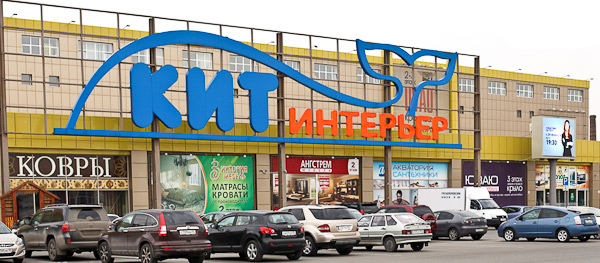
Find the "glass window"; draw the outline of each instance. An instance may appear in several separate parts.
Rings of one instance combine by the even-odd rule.
[[[459,91],[464,92],[474,92],[474,80],[472,79],[468,79],[460,78],[459,81]]]
[[[369,227],[370,222],[372,217],[370,216],[366,216],[362,218],[358,221],[358,227]]]
[[[60,86],[59,81],[60,83],[59,78],[58,76],[49,76],[49,86],[52,87],[58,87]]]
[[[449,220],[453,219],[454,215],[451,214],[446,212],[440,212],[438,218],[438,220]]]
[[[165,65],[164,52],[164,48],[156,48],[156,64],[159,65]]]
[[[354,219],[355,217],[353,216],[348,208],[329,208],[325,209],[309,209],[313,215],[316,219],[325,220],[337,220]]]
[[[364,72],[361,67],[357,67],[357,81],[359,82],[363,82],[373,84],[381,84],[380,79],[377,79],[370,76],[364,73]],[[382,71],[378,69],[374,69],[375,72],[380,74],[381,72]]]
[[[203,215],[201,218],[204,223],[214,223],[214,221],[212,221],[212,220],[214,216],[215,215],[210,214],[212,215]]]
[[[388,215],[387,217],[386,215],[386,224],[389,226],[397,225],[397,224],[396,220],[392,217]]]
[[[85,209],[81,209],[78,214],[77,217],[78,220],[97,221],[101,220],[101,218],[99,214],[93,209],[89,209],[87,208]]]
[[[52,209],[52,214],[50,222],[59,222],[64,221],[63,210],[61,209]]]
[[[542,209],[542,210],[539,216],[540,219],[545,218],[559,218],[563,217],[567,215],[567,213],[553,209]]]
[[[243,216],[237,216],[237,218],[235,224],[237,226],[244,226],[249,225],[251,221],[251,217],[249,216],[245,216],[245,215]]]
[[[500,208],[497,204],[493,199],[480,199],[479,201],[484,209],[500,209]]]
[[[517,83],[516,91],[517,97],[532,98],[533,98],[533,87],[532,85],[518,84]]]
[[[134,215],[135,214],[129,214],[131,215],[127,215],[117,224],[116,228],[118,229],[122,228],[126,228],[131,227]]]
[[[33,225],[40,224],[42,221],[42,217],[43,211],[39,211],[32,219],[31,221]]]
[[[143,214],[138,214],[136,215],[135,216],[132,225],[132,227],[139,227],[146,226],[146,224],[148,216]]]
[[[298,61],[285,60],[284,63],[292,68],[297,71],[300,71],[300,62]]]
[[[413,207],[413,213],[418,216],[421,217],[426,214],[433,214],[433,212],[429,207],[425,206],[415,206],[417,207]]]
[[[502,82],[490,81],[488,83],[488,94],[499,95],[506,95],[506,83]]]
[[[200,224],[202,224],[199,217],[193,212],[188,210],[188,211],[166,212],[164,214],[165,219],[167,226],[176,225]]]
[[[534,111],[529,111],[529,118],[532,118],[534,115]]]
[[[521,118],[522,114],[521,110],[517,110],[517,118]]]
[[[417,223],[424,222],[424,220],[413,214],[398,214],[393,216],[401,222],[401,223],[406,224],[413,223]]]
[[[374,215],[373,220],[371,225],[374,226],[385,226],[385,220],[384,216],[375,216]]]
[[[478,201],[475,200],[471,200],[470,208],[473,209],[477,210],[481,210],[482,209],[481,206]]]
[[[534,210],[527,213],[522,216],[522,220],[529,220],[538,219],[540,213],[540,209],[536,209],[538,210]]]
[[[583,96],[583,92],[584,91],[580,90],[569,89],[568,92],[568,101],[577,102],[582,102]]]
[[[305,218],[304,214],[303,209],[289,209],[288,211],[294,215],[298,220],[305,220]]]
[[[543,93],[544,99],[557,100],[559,100],[559,88],[551,87],[544,87],[544,91]]]
[[[224,218],[216,224],[218,225],[216,226],[221,227],[227,227],[232,226],[235,218],[235,216],[232,216]]]
[[[213,221],[213,223],[217,221],[226,215],[224,214],[215,214],[212,223]]]
[[[149,216],[147,217],[146,226],[153,226],[158,225],[158,223],[156,219],[151,216]]]
[[[26,85],[32,85],[32,75],[30,74],[21,74],[21,78],[22,80],[21,84]]]
[[[25,54],[37,55],[41,55],[42,46],[41,43],[41,37],[34,36],[30,36],[22,35],[22,53]],[[44,55],[49,56],[59,56],[59,42],[57,38],[44,38]]]
[[[241,72],[252,71],[252,67],[253,61],[250,59],[242,56],[236,55],[230,55],[230,70],[234,72]],[[254,71],[258,71],[258,64],[254,62]]]
[[[93,60],[106,60],[112,55],[113,51],[113,45],[110,43],[93,42],[83,41],[83,58]],[[78,41],[78,56],[81,57],[81,41]]]
[[[189,52],[185,49],[183,52],[183,66],[186,67],[197,67],[203,69],[212,69],[213,67],[213,54],[211,53],[205,52],[201,52],[193,51]],[[189,54],[189,59],[188,56],[188,52]],[[189,65],[188,63],[189,60]]]
[[[267,219],[269,223],[282,224],[298,223],[298,221],[294,215],[285,213],[279,213],[275,214],[271,214],[267,215]]]
[[[316,64],[314,66],[314,71],[315,77],[316,79],[333,80],[337,80],[338,72],[338,70],[336,65]]]
[[[189,177],[189,184],[192,185],[200,186],[201,185],[200,174],[200,165],[197,163],[193,163],[188,165],[187,169],[190,174]]]
[[[147,49],[138,52],[132,55],[131,56],[132,63],[144,63],[149,64],[150,62],[150,54],[149,49]]]
[[[394,207],[390,208],[386,208],[382,209],[377,213],[397,213],[406,212],[406,209],[401,207]]]
[[[10,234],[12,233],[10,229],[3,223],[0,223],[0,234]]]

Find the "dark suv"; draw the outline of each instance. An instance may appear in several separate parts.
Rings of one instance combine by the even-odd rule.
[[[173,258],[187,258],[190,263],[201,263],[210,251],[211,244],[207,237],[208,233],[206,228],[199,216],[192,211],[186,210],[139,210],[129,213],[119,220],[104,233],[98,243],[98,253],[102,263],[112,263],[114,260],[113,255],[139,257],[142,263],[155,263],[161,260]]]
[[[350,203],[344,203],[340,204],[349,208],[352,208],[358,211],[363,215],[365,214],[369,214],[373,213],[378,210],[378,208],[377,203],[363,202],[354,202]]]
[[[26,249],[26,257],[30,257],[33,251],[40,251],[47,250],[49,255],[49,259],[53,261],[58,261],[71,256],[76,252],[93,251],[95,256],[98,256],[96,252],[97,244],[103,231],[105,231],[109,225],[108,217],[105,210],[101,206],[93,205],[66,205],[51,205],[39,210],[32,217],[29,224],[21,226],[16,234],[23,239]]]
[[[289,260],[296,260],[301,257],[305,242],[303,228],[294,215],[288,212],[260,211],[246,211],[242,212],[233,212],[225,216],[215,223],[210,229],[210,233],[209,238],[212,243],[212,253],[232,252],[239,253],[240,257],[249,261],[261,261],[264,254],[285,254]]]
[[[387,206],[384,206],[378,209],[375,213],[398,213],[407,212],[412,213],[420,217],[424,220],[430,223],[431,227],[431,232],[436,233],[438,227],[437,225],[437,221],[436,217],[433,212],[428,206],[422,205],[391,205]]]

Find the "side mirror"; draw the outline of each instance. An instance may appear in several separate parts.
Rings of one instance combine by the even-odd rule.
[[[210,228],[214,229],[218,229],[218,226],[216,224],[212,224],[211,223]]]

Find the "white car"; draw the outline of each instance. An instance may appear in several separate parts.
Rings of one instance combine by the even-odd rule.
[[[116,221],[121,218],[121,217],[115,214],[107,214],[108,217],[110,222],[115,223],[115,221]]]
[[[25,249],[24,244],[22,239],[13,234],[11,230],[4,224],[0,221],[0,259],[12,259],[16,263],[22,263],[25,256]]]
[[[419,251],[431,241],[432,237],[430,224],[419,217],[411,213],[383,213],[379,214],[363,215],[358,222],[358,226],[361,237],[360,246],[365,246],[367,250],[371,250],[375,246],[384,246],[385,250],[389,252],[397,251],[398,247],[403,248],[405,244],[409,244],[414,251]]]
[[[600,209],[594,207],[578,206],[568,206],[567,209],[570,210],[574,210],[580,212],[589,213],[593,213],[596,218],[596,221],[600,227]],[[598,239],[600,238],[600,235],[596,235],[595,238]]]

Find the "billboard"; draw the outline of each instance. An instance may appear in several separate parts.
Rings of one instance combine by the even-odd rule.
[[[254,209],[254,189],[253,156],[204,156],[182,155],[160,155],[161,171],[160,176],[162,189],[161,204],[163,209],[188,209],[200,214],[218,211],[231,211],[250,210]]]
[[[543,116],[535,116],[532,120],[532,157],[539,159],[575,159],[576,155],[576,130],[575,119],[571,118],[545,117]]]
[[[481,167],[482,187],[486,187],[491,196],[500,206],[511,205],[526,205],[526,198],[525,194],[526,190],[526,165],[522,163],[513,163],[483,162],[482,160]],[[473,165],[473,161],[465,161],[463,164],[463,186],[474,186]]]
[[[563,188],[563,179],[565,176],[569,176],[569,189],[584,189],[589,187],[589,182],[588,178],[589,174],[589,166],[579,166],[557,165],[556,181],[557,189]],[[536,185],[536,189],[549,189],[550,187],[549,181],[550,169],[550,165],[536,165],[536,177],[535,181]]]
[[[392,162],[392,186],[394,201],[399,204],[418,204],[417,189],[424,188],[446,188],[448,177],[448,163],[408,162]],[[373,161],[373,177],[374,191],[373,189],[374,200],[383,200],[385,195],[384,192],[384,162],[380,161]]]

